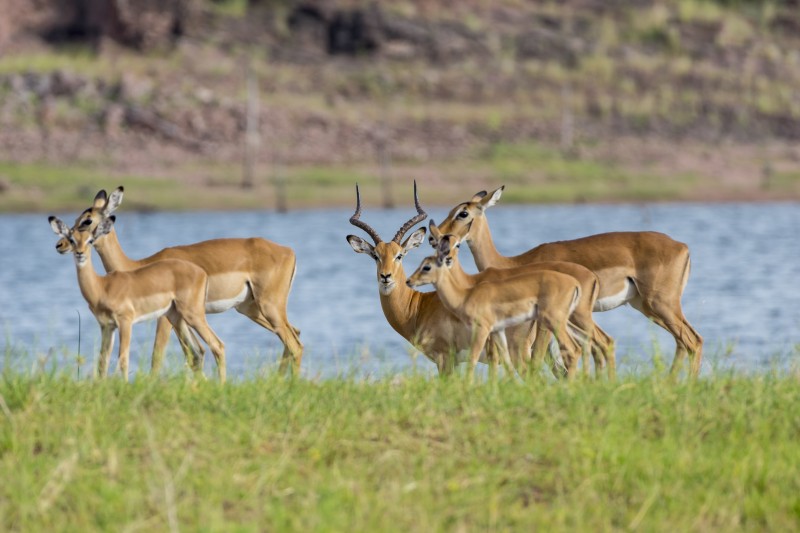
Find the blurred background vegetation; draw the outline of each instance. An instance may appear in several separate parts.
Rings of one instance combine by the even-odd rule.
[[[355,181],[374,205],[405,204],[412,178],[421,183],[424,202],[448,203],[464,199],[476,191],[506,183],[508,201],[545,202],[687,200],[691,201],[800,199],[800,2],[796,0],[574,0],[543,2],[516,0],[400,0],[388,2],[345,0],[0,0],[0,212],[83,208],[99,187],[127,186],[126,204],[138,209],[257,208],[352,205]]]

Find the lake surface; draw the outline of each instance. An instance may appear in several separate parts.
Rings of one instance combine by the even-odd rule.
[[[497,248],[506,255],[518,254],[542,242],[567,239],[608,231],[659,230],[690,246],[693,270],[682,300],[686,317],[705,339],[704,372],[716,364],[756,371],[788,363],[800,356],[800,204],[679,204],[592,206],[513,206],[500,203],[487,213]],[[298,211],[283,215],[271,212],[127,213],[124,204],[117,213],[117,229],[122,246],[131,258],[141,258],[168,246],[214,238],[259,236],[293,247],[298,256],[298,270],[289,304],[289,318],[301,331],[306,349],[302,369],[307,376],[328,376],[350,371],[372,375],[415,368],[434,374],[434,365],[419,355],[386,322],[379,303],[374,262],[366,255],[354,253],[345,240],[347,234],[367,235],[348,223],[352,209]],[[44,214],[30,215],[0,215],[4,236],[13,238],[0,255],[0,323],[7,355],[5,364],[35,366],[42,360],[73,366],[78,347],[79,313],[82,334],[81,352],[87,359],[82,372],[89,372],[99,346],[99,327],[79,292],[73,258],[55,253],[55,237]],[[209,323],[226,345],[229,375],[243,377],[274,364],[283,349],[275,336],[234,311],[209,316]],[[628,306],[595,315],[597,322],[616,339],[620,372],[651,366],[656,345],[669,365],[675,347],[671,337]],[[361,218],[388,240],[413,213],[412,207],[392,210],[365,210]],[[135,325],[131,353],[131,370],[149,366],[155,322]],[[427,243],[404,258],[404,267],[409,275],[430,251]],[[183,361],[176,341],[172,341],[168,360],[173,369]],[[462,261],[468,271],[476,271],[467,247],[462,248]],[[447,213],[447,208],[432,208],[427,212],[439,223]],[[71,225],[77,213],[60,213],[60,217]],[[206,356],[206,374],[213,372],[213,357]],[[100,260],[93,252],[94,265],[102,272]],[[111,367],[116,366],[116,342]]]

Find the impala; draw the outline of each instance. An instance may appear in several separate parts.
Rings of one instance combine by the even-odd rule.
[[[103,378],[107,373],[109,357],[113,346],[114,331],[119,328],[119,347],[118,370],[127,382],[132,324],[149,318],[164,317],[171,323],[182,340],[184,349],[193,344],[188,327],[198,334],[210,348],[216,360],[220,381],[224,382],[226,377],[224,345],[206,323],[205,304],[208,285],[208,277],[203,269],[189,262],[169,259],[156,262],[128,272],[112,272],[105,276],[98,275],[95,271],[90,256],[92,243],[112,230],[115,217],[104,218],[92,231],[76,232],[67,227],[65,223],[52,215],[49,219],[51,227],[55,233],[68,241],[75,260],[80,290],[101,328],[101,348],[98,366],[98,375]],[[194,371],[202,370],[195,365]]]
[[[597,276],[587,268],[575,263],[560,261],[544,261],[510,268],[488,268],[475,275],[468,275],[456,261],[451,270],[453,276],[464,286],[473,286],[483,281],[501,281],[534,271],[549,270],[563,273],[576,279],[581,287],[581,298],[571,315],[568,326],[572,336],[582,339],[584,372],[588,372],[588,347],[594,358],[596,376],[607,362],[609,379],[615,379],[615,358],[612,339],[595,323],[592,317],[592,310],[599,293],[599,282]],[[538,358],[545,353],[549,335],[536,334],[533,352]],[[429,226],[429,242],[436,249],[443,235],[431,219]],[[534,367],[539,368],[542,359],[536,358]],[[530,352],[520,354],[526,359],[530,358]]]
[[[425,258],[417,269],[407,280],[408,287],[416,287],[430,283],[434,285],[443,304],[466,324],[472,332],[469,373],[471,377],[480,353],[491,333],[497,334],[502,357],[507,358],[509,350],[504,328],[536,320],[537,327],[554,334],[564,356],[568,377],[574,377],[580,348],[569,335],[568,320],[581,298],[581,288],[576,279],[563,273],[547,270],[532,271],[502,280],[491,281],[487,280],[471,285],[453,273],[458,269],[458,240],[452,235],[444,235],[438,243],[436,254]]]
[[[190,262],[202,268],[208,274],[208,296],[205,304],[207,313],[220,313],[232,308],[278,336],[284,346],[280,367],[281,373],[288,370],[290,362],[295,372],[299,371],[303,352],[298,330],[289,323],[286,310],[288,297],[296,271],[295,254],[291,249],[260,238],[231,238],[210,240],[188,245],[166,248],[149,257],[138,260],[131,259],[124,253],[113,229],[93,244],[107,272],[128,271],[166,259],[178,259]],[[77,218],[73,229],[77,232],[91,232],[103,221],[108,219],[122,202],[124,189],[120,186],[109,195],[103,190],[98,192],[91,207],[87,209]],[[150,371],[159,371],[172,326],[166,318],[159,318]],[[69,242],[62,238],[55,247],[61,254],[69,251]]]
[[[457,205],[439,226],[441,232],[467,241],[479,271],[491,267],[506,268],[544,261],[567,261],[585,266],[596,274],[600,283],[600,293],[594,305],[594,311],[607,311],[627,303],[670,333],[676,341],[676,351],[671,370],[673,376],[679,372],[687,353],[691,359],[691,376],[698,376],[702,357],[702,338],[686,320],[681,307],[681,297],[689,276],[690,262],[688,247],[664,234],[656,232],[616,232],[599,234],[573,240],[542,244],[520,255],[509,257],[501,255],[494,245],[485,214],[486,209],[496,204],[505,188],[501,186],[491,194],[482,191],[473,196],[471,200]]]
[[[406,276],[401,262],[409,251],[420,246],[427,230],[423,227],[415,231],[403,242],[403,237],[416,224],[428,216],[420,207],[415,182],[414,189],[414,200],[417,214],[406,222],[389,242],[384,242],[376,231],[360,219],[361,212],[360,193],[356,185],[357,207],[349,222],[366,232],[373,240],[374,245],[355,235],[348,235],[346,239],[355,252],[369,255],[376,262],[379,297],[382,309],[387,320],[393,329],[436,364],[440,375],[449,374],[460,360],[460,354],[470,346],[471,332],[459,319],[445,308],[435,292],[425,293],[413,290],[406,285]]]

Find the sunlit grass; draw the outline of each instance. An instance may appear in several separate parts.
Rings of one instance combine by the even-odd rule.
[[[750,375],[720,372],[695,382],[671,383],[659,372],[625,376],[618,382],[537,383],[487,382],[470,385],[460,378],[442,381],[410,373],[378,379],[284,380],[272,375],[220,385],[175,377],[151,379],[138,376],[133,383],[77,380],[56,374],[6,372],[0,379],[0,526],[5,530],[201,529],[207,531],[251,530],[426,531],[461,529],[536,530],[796,530],[800,525],[797,466],[800,456],[800,390],[797,373]]]
[[[673,176],[668,179],[655,174],[636,173],[620,168],[614,163],[580,158],[534,143],[521,144],[497,144],[479,156],[478,161],[488,166],[487,171],[495,183],[515,185],[508,192],[508,200],[516,202],[559,202],[621,199],[630,200],[667,199],[679,197],[687,191],[695,181],[694,177],[687,175]]]

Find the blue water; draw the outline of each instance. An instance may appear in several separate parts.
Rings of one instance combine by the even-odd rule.
[[[798,356],[800,328],[800,203],[706,204],[523,206],[498,205],[487,212],[494,239],[501,253],[514,256],[542,242],[574,238],[600,232],[623,230],[658,230],[690,245],[693,271],[682,300],[686,316],[705,339],[704,372],[716,364],[757,371]],[[300,329],[306,349],[302,371],[309,376],[326,376],[354,369],[363,374],[374,375],[412,368],[434,373],[434,365],[414,351],[386,322],[379,303],[374,262],[364,254],[355,254],[345,240],[347,234],[365,235],[347,222],[353,210],[333,209],[294,212],[284,215],[268,212],[128,213],[122,205],[116,225],[122,247],[133,259],[149,255],[164,247],[214,238],[259,236],[293,247],[298,256],[298,270],[289,304],[289,320]],[[5,252],[0,254],[0,326],[4,331],[2,343],[13,345],[15,366],[35,366],[44,361],[73,365],[78,346],[78,312],[81,326],[81,352],[87,359],[82,371],[88,372],[99,347],[99,329],[79,291],[72,257],[58,255],[53,248],[56,241],[44,215],[0,215],[0,226],[8,239]],[[274,364],[283,348],[275,337],[235,311],[209,316],[209,323],[227,346],[229,375],[248,376]],[[675,346],[671,337],[629,307],[595,314],[597,322],[616,339],[620,371],[651,365],[656,344],[669,364]],[[412,209],[366,210],[361,217],[388,240],[413,213]],[[155,325],[151,322],[135,325],[131,366],[148,368]],[[406,272],[410,274],[430,249],[425,245],[404,258]],[[183,359],[174,340],[168,362],[176,368]],[[447,208],[429,208],[430,215],[438,222],[446,216]],[[462,261],[468,270],[475,271],[468,249],[462,248]],[[206,373],[213,373],[213,357],[206,358]],[[71,224],[77,212],[58,215]],[[93,253],[94,265],[102,271],[98,257]],[[116,344],[111,363],[116,364]]]

